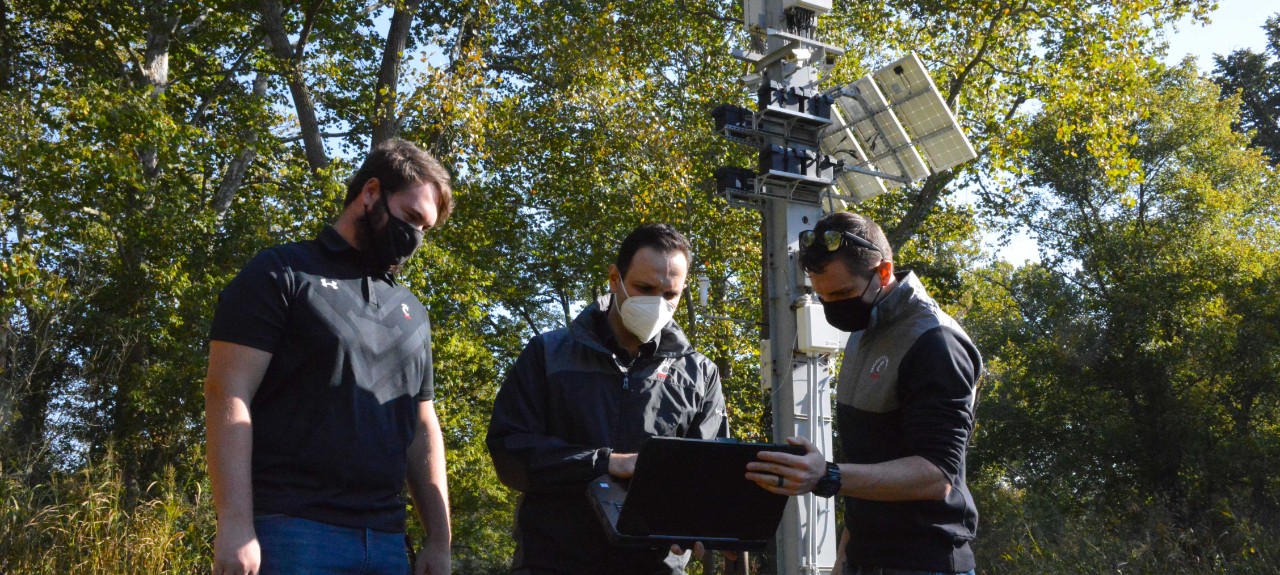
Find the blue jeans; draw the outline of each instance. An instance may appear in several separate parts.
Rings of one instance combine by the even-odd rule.
[[[255,516],[254,524],[262,555],[260,575],[406,575],[410,573],[404,533],[394,533],[362,528],[343,527],[280,514]]]

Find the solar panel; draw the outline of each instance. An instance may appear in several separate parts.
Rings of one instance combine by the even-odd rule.
[[[841,94],[835,103],[851,124],[852,132],[873,164],[881,171],[891,175],[904,177],[909,181],[916,181],[928,176],[928,168],[919,154],[911,145],[910,139],[897,117],[890,111],[888,103],[869,74],[857,80],[846,90],[855,93],[857,98]],[[886,184],[891,187],[901,187],[902,183],[891,180]]]
[[[849,164],[871,166],[870,161],[850,130],[849,124],[838,108],[833,108],[832,113],[833,124],[824,131],[820,143],[821,148],[825,153]],[[880,178],[857,172],[846,171],[837,173],[836,184],[842,195],[851,196],[862,202],[886,192],[885,186]]]
[[[896,116],[900,121],[913,142],[923,153],[930,169],[936,173],[950,168],[975,158],[976,153],[953,116],[918,56],[914,52],[876,71],[873,77],[883,86]]]

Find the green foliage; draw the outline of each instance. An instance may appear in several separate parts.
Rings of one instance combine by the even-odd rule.
[[[18,1],[0,6],[0,452],[5,502],[0,572],[79,572],[129,556],[141,572],[202,571],[213,526],[200,457],[204,340],[217,293],[253,253],[275,243],[311,237],[336,214],[347,178],[380,126],[432,149],[455,172],[457,209],[402,278],[431,308],[437,365],[437,407],[445,431],[459,572],[499,572],[510,556],[514,494],[498,484],[483,444],[492,400],[503,374],[531,335],[564,325],[603,288],[619,240],[640,222],[669,221],[686,233],[694,245],[693,270],[712,282],[708,308],[684,307],[679,319],[693,340],[720,367],[737,437],[767,438],[767,397],[759,391],[760,217],[713,196],[708,180],[718,165],[751,165],[752,156],[711,133],[710,108],[747,97],[736,80],[746,69],[728,53],[742,43],[737,0],[540,2],[527,0],[396,3],[416,7],[394,84],[380,81],[391,8],[348,0],[318,3]],[[861,207],[889,229],[900,265],[920,272],[932,291],[970,330],[989,361],[971,467],[983,486],[990,556],[1010,557],[992,570],[1036,571],[1038,566],[1152,566],[1157,557],[1211,557],[1174,549],[1195,544],[1228,558],[1219,572],[1250,572],[1245,541],[1262,550],[1271,535],[1251,512],[1275,508],[1280,438],[1278,232],[1275,175],[1232,127],[1238,105],[1189,71],[1159,67],[1159,29],[1187,14],[1204,18],[1210,2],[1021,1],[1017,2],[840,2],[822,24],[829,42],[850,48],[827,82],[844,83],[910,48],[918,50],[981,153],[978,161]],[[1031,229],[1046,251],[1041,265],[979,268],[981,230],[1001,225]],[[1230,531],[1231,543],[1160,530],[1168,518],[1150,501],[1169,502],[1179,524]],[[289,50],[277,50],[263,30],[273,4]],[[1071,536],[1106,551],[1089,562]],[[1102,505],[1137,508],[1107,522]],[[979,198],[971,208],[954,196],[962,188]],[[1241,519],[1204,519],[1229,508]],[[1121,551],[1134,541],[1144,546],[1132,559]],[[394,119],[374,108],[387,100]]]
[[[1276,508],[1274,473],[1266,462],[1279,455],[1280,391],[1275,379],[1280,343],[1274,336],[1277,265],[1276,210],[1280,203],[1274,177],[1258,151],[1247,148],[1245,137],[1230,130],[1236,118],[1235,102],[1218,100],[1216,87],[1186,66],[1154,75],[1150,88],[1132,95],[1145,111],[1140,117],[1105,115],[1097,120],[1117,122],[1131,135],[1130,143],[1108,155],[1136,166],[1123,177],[1109,171],[1110,160],[1091,154],[1084,135],[1063,139],[1058,116],[1079,113],[1074,105],[1048,107],[1026,130],[1024,194],[1028,201],[1010,212],[1038,236],[1044,262],[1015,269],[1003,263],[978,272],[967,324],[989,358],[982,427],[974,453],[977,464],[998,481],[1023,490],[1059,494],[1062,507],[1092,509],[1149,496],[1186,520],[1203,517],[1221,497],[1247,492],[1254,512]]]
[[[1190,525],[1161,506],[1134,498],[1111,508],[1066,512],[1061,509],[1062,494],[1017,489],[1005,484],[981,481],[970,484],[983,515],[982,535],[975,543],[975,553],[981,558],[979,572],[990,575],[1067,572],[1074,573],[1149,573],[1172,572],[1187,574],[1274,574],[1280,546],[1275,530],[1239,515],[1226,500]]]
[[[1267,35],[1268,43],[1262,54],[1248,49],[1240,49],[1226,55],[1215,55],[1214,81],[1220,86],[1225,96],[1238,96],[1241,101],[1241,116],[1238,127],[1251,134],[1252,145],[1262,149],[1274,165],[1280,164],[1280,12],[1268,19],[1263,28]]]

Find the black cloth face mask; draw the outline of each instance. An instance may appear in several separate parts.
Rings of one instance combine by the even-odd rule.
[[[865,330],[869,324],[882,287],[878,288],[876,297],[871,304],[864,301],[865,294],[873,282],[879,286],[879,282],[875,282],[875,275],[874,271],[868,278],[868,283],[864,290],[859,296],[832,301],[822,301],[825,318],[829,325],[844,332],[855,332]]]
[[[381,228],[374,229],[367,210],[363,219],[366,237],[369,241],[367,248],[363,250],[370,267],[377,270],[386,270],[395,272],[413,255],[423,242],[424,232],[392,214],[387,203],[387,194],[383,193],[379,201],[387,218]]]

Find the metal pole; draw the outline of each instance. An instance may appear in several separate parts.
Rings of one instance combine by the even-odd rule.
[[[798,346],[797,304],[808,300],[806,280],[797,263],[799,233],[812,228],[821,216],[820,199],[825,190],[820,178],[773,172],[771,167],[755,174],[753,183],[725,186],[735,191],[729,198],[762,210],[764,318],[766,326],[761,352],[766,364],[762,377],[770,390],[774,441],[781,443],[790,436],[806,438],[831,457],[831,376],[825,356],[802,353]],[[843,50],[816,41],[816,15],[810,9],[830,10],[819,0],[744,0],[744,21],[753,40],[747,50],[736,50],[735,56],[754,66],[748,85],[756,83],[773,91],[777,87],[787,94],[816,94],[819,80],[818,62],[828,66]],[[777,539],[777,573],[787,575],[829,574],[834,564],[839,535],[835,525],[834,500],[817,498],[810,494],[789,500]],[[749,122],[725,122],[724,134],[735,141],[760,148],[818,151],[819,128],[831,120],[811,114],[808,109],[766,110],[759,107]]]

